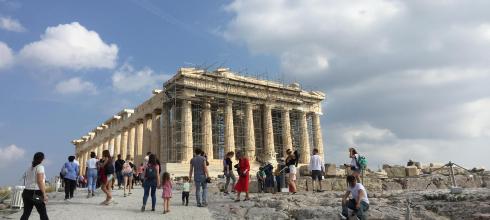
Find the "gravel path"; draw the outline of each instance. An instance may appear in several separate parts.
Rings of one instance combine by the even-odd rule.
[[[106,197],[100,190],[96,196],[88,199],[86,197],[86,191],[81,189],[75,192],[75,197],[68,201],[64,201],[64,192],[50,193],[47,209],[49,218],[54,220],[59,219],[88,219],[93,220],[116,219],[120,220],[127,219],[174,219],[178,220],[185,219],[213,219],[210,211],[206,208],[197,208],[193,193],[191,193],[189,204],[187,207],[181,204],[181,192],[174,192],[174,196],[171,201],[170,213],[163,215],[163,200],[161,197],[161,190],[157,190],[157,198],[156,211],[151,212],[151,196],[148,200],[146,208],[148,210],[142,213],[140,210],[142,204],[143,188],[135,186],[133,194],[127,197],[123,197],[123,190],[113,190],[113,198],[116,203],[108,206],[99,205]],[[6,219],[19,219],[23,212],[18,212],[3,218]],[[40,219],[34,207],[30,219]]]

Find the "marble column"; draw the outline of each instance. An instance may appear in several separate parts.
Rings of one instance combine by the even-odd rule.
[[[224,118],[225,126],[224,148],[225,154],[231,151],[235,151],[234,127],[233,116],[233,109],[232,104],[234,103],[230,100],[227,100],[225,110],[225,114]]]
[[[255,160],[255,134],[253,116],[253,104],[251,103],[246,103],[245,110],[245,155],[249,158],[250,162]]]
[[[161,136],[160,131],[161,131],[160,127],[161,123],[160,124],[161,116],[161,109],[157,109],[153,112],[152,117],[152,121],[151,140],[151,147],[150,151],[154,153],[155,154],[157,158],[161,159],[160,156],[160,150]]]
[[[274,144],[273,126],[272,119],[272,106],[268,104],[265,104],[264,107],[264,149],[262,161],[266,162],[276,163]]]
[[[323,143],[321,126],[320,119],[320,114],[316,113],[313,113],[312,118],[314,142],[314,146],[318,149],[319,153],[320,156],[324,157],[324,150]]]
[[[114,154],[114,150],[115,138],[116,140],[115,135],[111,135],[109,145],[109,149],[108,149],[110,153],[111,156],[115,156]]]
[[[138,149],[135,147],[136,143],[135,141],[136,139],[136,129],[137,123],[131,123],[128,131],[128,141],[127,139],[128,147],[128,154],[130,154],[134,161],[136,159],[136,155],[138,153],[134,150]]]
[[[143,153],[145,156],[147,152],[156,153],[152,151],[151,152],[151,147],[152,143],[151,142],[152,124],[152,115],[151,114],[147,114],[144,119],[143,139]]]
[[[143,147],[143,138],[144,122],[143,124],[144,119],[138,119],[136,131],[136,150],[135,160],[137,164],[138,164],[142,163],[144,158]]]
[[[309,163],[310,155],[311,155],[310,151],[309,140],[307,125],[306,114],[306,112],[302,111],[300,111],[299,116],[300,137],[300,148],[301,146],[300,158],[299,162],[302,163]]]
[[[169,116],[170,118],[169,108],[168,104],[164,103],[162,110],[161,117],[161,124],[162,122],[161,131],[161,141],[160,154],[160,158],[162,162],[166,162],[170,160],[168,153],[169,153],[170,143],[169,139],[170,123]]]
[[[208,160],[212,160],[214,159],[213,152],[212,129],[212,121],[211,110],[211,106],[209,102],[205,102],[204,104],[203,102],[202,119],[201,117],[202,123],[202,131],[203,151],[207,154],[208,158]]]
[[[121,139],[122,131],[121,131],[116,135],[115,139],[114,148],[114,156],[117,160],[117,155],[121,154]],[[124,156],[122,155],[121,156],[124,160]]]
[[[126,159],[126,155],[128,154],[128,144],[127,146],[128,140],[128,130],[127,128],[123,128],[121,136],[120,145],[121,151],[121,155],[124,160]]]
[[[185,100],[182,103],[182,112],[181,110],[182,117],[181,115],[182,121],[182,138],[181,136],[182,142],[183,157],[182,160],[184,162],[188,162],[193,156],[193,148],[192,127],[192,114],[191,101]]]
[[[283,147],[283,151],[281,156],[285,158],[286,156],[286,150],[289,149],[294,150],[292,144],[291,130],[290,117],[289,109],[283,109],[282,112],[282,131]]]
[[[108,150],[109,148],[109,139],[105,139],[104,141],[103,150]],[[102,152],[101,155],[102,157]]]
[[[102,157],[102,153],[105,146],[105,140],[104,142],[100,144],[97,150],[97,156],[100,160]]]

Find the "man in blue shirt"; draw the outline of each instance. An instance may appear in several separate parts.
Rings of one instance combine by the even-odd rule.
[[[61,172],[63,175],[64,180],[65,184],[65,200],[67,200],[73,198],[74,191],[76,187],[76,184],[77,178],[79,174],[79,165],[75,163],[74,162],[75,156],[70,156],[69,155],[68,160],[69,161],[64,164]]]

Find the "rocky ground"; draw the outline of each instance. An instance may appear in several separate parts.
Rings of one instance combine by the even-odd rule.
[[[375,193],[370,193],[370,197],[371,206],[368,212],[369,219],[405,219],[407,214],[408,200],[410,199],[411,215],[413,219],[490,219],[490,189],[484,188],[476,189],[464,189],[462,194],[450,194],[449,190],[401,191],[403,190]],[[340,207],[342,192],[325,192],[319,193],[301,192],[295,195],[281,194],[252,194],[252,201],[232,202],[232,198],[216,193],[212,194],[216,202],[209,207],[213,214],[213,218],[218,219],[339,219]]]

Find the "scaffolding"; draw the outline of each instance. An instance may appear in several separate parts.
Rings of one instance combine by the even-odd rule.
[[[211,88],[210,83],[216,83],[210,80],[201,80],[199,85],[194,88],[186,88],[185,83],[181,83],[176,80],[167,83],[165,90],[168,99],[164,105],[169,109],[169,125],[163,141],[168,146],[165,146],[165,161],[170,163],[181,162],[184,157],[183,123],[182,113],[184,100],[190,99],[191,103],[192,127],[192,149],[203,148],[203,136],[202,115],[204,102],[210,102],[211,112],[213,155],[213,159],[219,160],[224,158],[225,154],[225,110],[228,100],[232,100],[233,118],[233,126],[235,146],[235,151],[245,151],[246,147],[246,119],[245,112],[247,103],[252,101],[248,97],[230,96],[232,87],[241,86],[224,78],[223,78],[226,91],[220,93],[216,92],[210,92],[205,89],[198,89],[198,87],[207,88]],[[261,156],[264,152],[264,106],[260,105],[255,105],[252,110],[256,158],[250,158],[261,162]],[[283,140],[283,119],[284,115],[282,107],[273,107],[271,112],[272,120],[274,143],[274,149],[276,153],[276,158],[280,158],[285,150]],[[290,111],[291,135],[293,148],[297,150],[301,150],[300,141],[299,111],[295,110]],[[314,136],[312,130],[312,117],[308,116],[307,121],[310,143],[313,143]],[[216,72],[209,72],[203,69],[202,75],[209,78],[221,79]],[[282,82],[282,89],[278,89],[284,91],[287,86]],[[186,92],[194,94],[194,96],[186,96]],[[264,77],[258,75],[254,78],[259,79]],[[265,87],[269,90],[269,81]],[[267,100],[273,100],[271,96]]]

